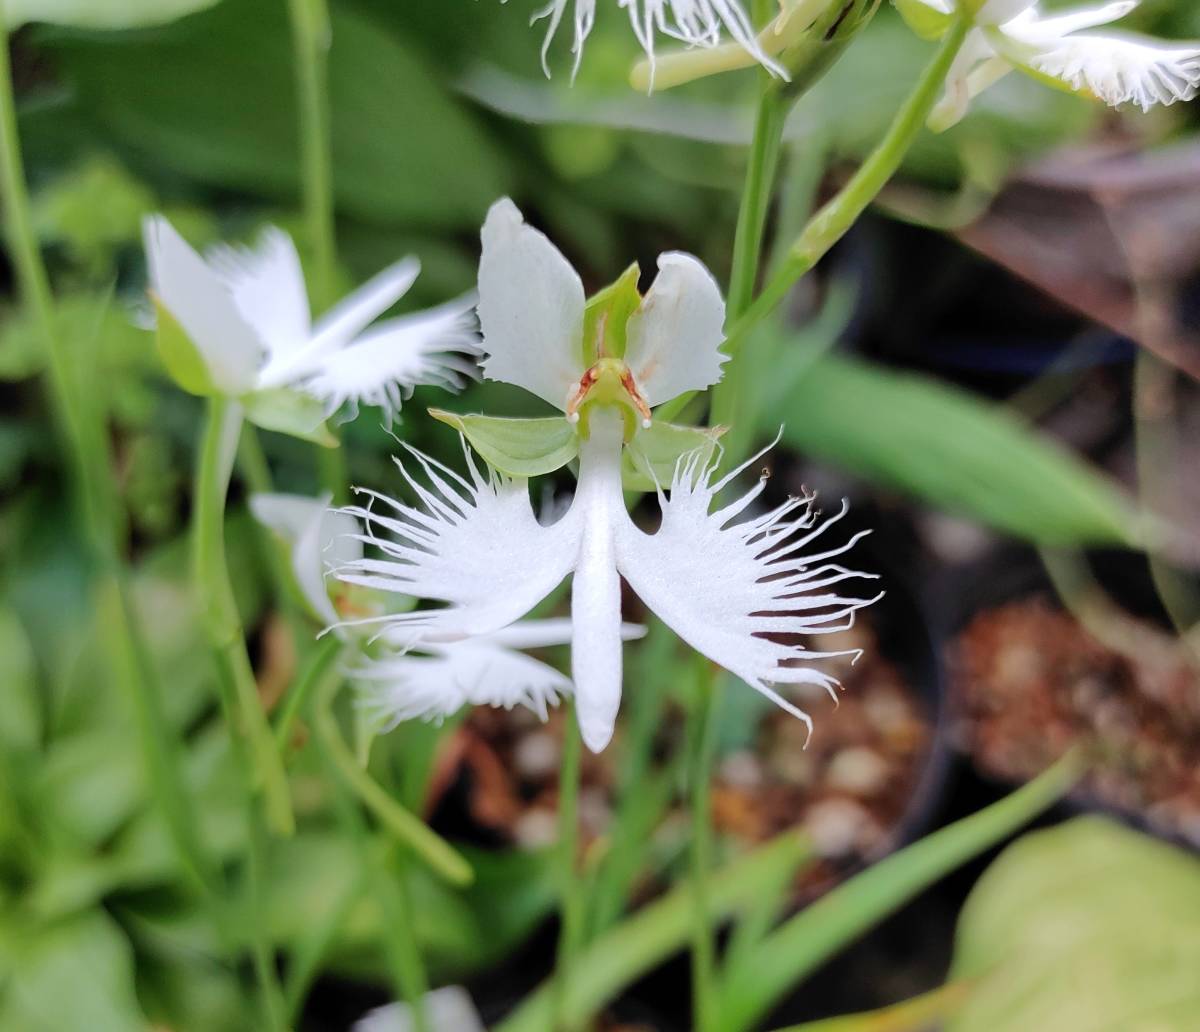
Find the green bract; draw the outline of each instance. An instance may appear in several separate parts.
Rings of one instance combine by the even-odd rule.
[[[177,320],[155,295],[151,295],[156,314],[156,332],[155,336],[158,353],[171,379],[181,388],[191,394],[207,397],[219,394],[210,376],[208,366],[202,354]]]
[[[251,392],[241,399],[247,419],[261,428],[287,434],[327,447],[337,447],[339,443],[325,424],[325,405],[319,400],[301,392],[286,388],[276,388]]]
[[[920,38],[928,40],[937,40],[942,38],[953,20],[953,15],[938,11],[921,0],[893,0],[893,4],[909,28]]]
[[[561,417],[528,419],[491,417],[477,414],[461,415],[438,409],[429,409],[431,416],[457,429],[489,464],[511,476],[531,477],[551,472],[571,462],[578,454],[579,438],[574,427]]]
[[[700,466],[709,464],[718,445],[718,439],[725,433],[726,427],[705,428],[684,426],[663,422],[656,422],[650,427],[639,431],[634,440],[623,452],[622,483],[627,490],[650,491],[671,485],[679,458],[698,450],[702,451]]]

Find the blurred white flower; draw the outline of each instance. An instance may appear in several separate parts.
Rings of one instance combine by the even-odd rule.
[[[650,407],[720,379],[724,304],[709,272],[690,255],[664,254],[655,284],[628,319],[624,357],[585,355],[583,289],[573,269],[545,237],[526,225],[510,201],[495,204],[484,227],[479,304],[486,376],[519,385],[563,409],[580,427],[578,486],[569,511],[546,527],[534,516],[526,479],[479,468],[467,451],[468,479],[410,448],[424,475],[418,480],[400,463],[401,473],[422,504],[414,506],[368,491],[372,505],[344,510],[367,523],[381,556],[347,561],[337,575],[349,583],[444,602],[446,607],[365,620],[427,642],[488,634],[514,623],[572,573],[572,670],[581,732],[588,747],[599,752],[610,740],[620,699],[622,672],[620,576],[680,637],[811,726],[810,718],[781,695],[775,686],[816,684],[835,694],[836,679],[804,663],[855,652],[818,652],[796,643],[795,637],[834,633],[851,627],[856,611],[876,600],[840,596],[825,589],[862,574],[826,561],[846,552],[863,534],[836,547],[804,553],[845,511],[821,523],[809,497],[791,498],[768,512],[736,522],[763,492],[767,477],[736,501],[712,513],[715,496],[759,455],[720,480],[708,452],[698,448],[675,461],[668,494],[659,486],[661,526],[647,535],[630,520],[623,497],[622,452],[630,428],[650,423]]]
[[[617,0],[617,5],[626,10],[635,36],[652,64],[655,56],[655,39],[656,33],[696,47],[713,47],[720,43],[722,32],[726,33],[755,59],[777,76],[788,78],[784,69],[766,55],[760,45],[751,22],[739,0]],[[533,22],[548,18],[548,25],[542,49],[542,63],[546,76],[550,75],[547,56],[550,45],[569,7],[573,7],[573,36],[574,74],[578,71],[585,43],[595,23],[597,0],[551,0],[533,16]]]
[[[447,986],[427,993],[423,1001],[427,1026],[437,1032],[485,1032],[485,1028],[467,991],[459,986]],[[352,1032],[415,1032],[417,1027],[410,1005],[403,1003],[393,1003],[372,1010],[354,1024]]]
[[[281,388],[294,389],[322,401],[328,415],[345,403],[378,405],[392,417],[415,385],[428,383],[454,389],[473,373],[477,342],[470,314],[473,298],[462,298],[435,309],[374,322],[410,288],[421,268],[414,257],[393,264],[313,322],[300,262],[290,236],[275,228],[264,230],[255,249],[218,247],[204,260],[161,215],[145,220],[145,238],[152,291],[157,302],[175,319],[199,351],[214,389],[233,398]]]
[[[360,690],[361,703],[384,730],[408,719],[442,720],[465,705],[491,705],[508,709],[521,704],[546,721],[549,707],[573,692],[570,680],[556,669],[518,650],[570,644],[571,628],[569,620],[528,620],[482,635],[450,642],[423,642],[404,632],[379,634],[348,671]],[[329,497],[318,498],[276,493],[252,495],[249,507],[257,520],[280,536],[289,546],[294,579],[314,615],[348,641],[347,627],[338,622],[363,612],[379,616],[395,595],[366,591],[349,599],[346,584],[326,578],[328,571],[362,559],[364,540],[359,522],[351,515],[329,508]],[[621,630],[626,639],[643,636],[644,628],[628,624]]]
[[[1146,111],[1156,104],[1168,105],[1193,99],[1200,88],[1200,43],[1170,44],[1148,37],[1122,32],[1093,33],[1084,31],[1118,21],[1138,6],[1139,0],[1124,0],[1044,14],[1036,0],[988,0],[974,17],[974,24],[948,74],[946,94],[930,117],[930,128],[940,131],[955,125],[966,113],[971,99],[1014,69],[1060,84],[1071,91],[1100,99],[1112,107],[1130,103]],[[955,13],[954,0],[895,0],[913,27],[930,36],[944,30]]]

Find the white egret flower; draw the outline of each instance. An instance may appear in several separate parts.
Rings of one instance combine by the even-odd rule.
[[[477,339],[469,313],[474,299],[468,296],[430,310],[375,322],[406,292],[418,276],[421,264],[411,256],[390,266],[313,322],[301,266],[291,237],[276,228],[266,228],[254,249],[221,247],[203,259],[161,215],[146,219],[144,231],[152,291],[156,300],[183,329],[199,353],[214,391],[235,398],[281,389],[293,389],[321,401],[328,415],[346,403],[378,405],[392,416],[416,384],[432,384],[454,389],[473,373]]]
[[[416,643],[408,636],[383,634],[371,642],[359,641],[365,650],[350,672],[366,708],[385,731],[411,718],[441,721],[464,705],[525,706],[545,721],[550,707],[573,692],[570,680],[557,669],[518,650],[570,644],[570,620],[524,620],[489,634],[447,643]],[[344,584],[326,578],[327,570],[363,558],[361,527],[353,516],[329,508],[329,499],[273,493],[251,495],[250,508],[256,519],[288,543],[295,581],[310,609],[323,623],[335,625],[349,613],[383,613],[388,596],[364,591],[352,597]],[[626,639],[643,636],[645,628],[627,624],[622,630]],[[345,627],[336,627],[346,639]]]
[[[971,99],[1015,69],[1114,106],[1133,104],[1146,111],[1156,104],[1168,105],[1193,99],[1200,87],[1200,43],[1175,45],[1127,32],[1082,32],[1119,20],[1136,8],[1141,0],[1123,0],[1043,14],[1036,0],[987,0],[974,16],[974,24],[948,74],[946,94],[929,119],[930,128],[940,131],[955,125],[966,113]],[[955,15],[955,0],[894,0],[913,28],[925,35],[940,36]]]
[[[711,512],[716,495],[759,456],[718,480],[711,450],[695,449],[675,459],[668,483],[658,485],[661,526],[649,535],[632,523],[623,498],[622,453],[626,440],[647,432],[653,407],[684,392],[708,387],[721,376],[724,306],[717,285],[698,259],[673,252],[659,257],[659,275],[640,304],[588,310],[578,275],[546,237],[525,224],[508,199],[494,204],[483,229],[479,313],[483,330],[484,376],[521,386],[561,408],[578,430],[578,485],[570,507],[557,522],[543,526],[533,514],[526,478],[480,468],[468,450],[466,478],[410,448],[423,477],[397,465],[420,503],[414,506],[368,491],[373,504],[345,509],[373,529],[368,541],[382,554],[346,562],[337,575],[348,583],[440,601],[446,605],[385,618],[390,633],[444,641],[494,632],[521,617],[572,573],[572,676],[582,737],[594,752],[611,739],[622,690],[621,576],[660,618],[688,643],[811,726],[811,718],[781,694],[789,685],[816,684],[836,696],[837,681],[809,663],[856,652],[816,652],[795,639],[847,630],[858,610],[876,600],[841,596],[828,588],[862,574],[829,561],[849,550],[862,533],[839,545],[811,547],[846,511],[821,522],[810,497],[793,497],[767,512],[744,517],[766,486],[766,476],[738,500]],[[623,355],[607,350],[615,340],[624,344]]]
[[[485,1032],[485,1027],[468,992],[462,986],[447,986],[429,992],[424,996],[423,1005],[428,1027],[441,1032]],[[408,1003],[392,1003],[372,1010],[354,1024],[352,1032],[416,1032],[418,1025]]]
[[[617,0],[618,6],[626,10],[635,36],[653,65],[656,33],[695,47],[712,47],[720,44],[722,32],[726,33],[750,55],[774,74],[786,80],[787,72],[764,52],[756,36],[753,25],[739,0]],[[548,18],[548,25],[542,48],[542,65],[546,75],[550,75],[547,56],[549,48],[569,7],[573,6],[574,37],[571,50],[574,56],[574,74],[578,71],[585,43],[594,25],[598,0],[551,0],[533,16],[533,22]]]

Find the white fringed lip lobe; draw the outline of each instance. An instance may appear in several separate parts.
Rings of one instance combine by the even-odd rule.
[[[647,606],[688,643],[812,727],[811,718],[784,695],[791,685],[817,684],[836,696],[838,681],[816,664],[856,653],[820,651],[794,642],[849,629],[857,612],[881,596],[842,595],[835,585],[872,576],[836,563],[864,534],[824,546],[846,509],[822,521],[809,497],[791,499],[753,516],[765,478],[734,501],[712,512],[716,497],[735,476],[762,458],[761,453],[721,479],[697,452],[679,461],[671,484],[658,492],[662,523],[653,535],[643,532],[630,521],[621,493],[620,416],[602,411],[593,414],[592,435],[581,451],[578,489],[567,514],[549,527],[537,523],[525,481],[489,471],[485,477],[468,450],[466,479],[409,448],[425,477],[419,479],[398,462],[418,506],[371,493],[370,504],[346,510],[367,524],[361,539],[374,553],[344,564],[337,575],[348,582],[428,598],[444,605],[371,621],[412,643],[453,641],[507,626],[533,608],[568,574],[573,574],[572,668],[582,732],[589,747],[598,751],[610,740],[621,693],[620,575]]]

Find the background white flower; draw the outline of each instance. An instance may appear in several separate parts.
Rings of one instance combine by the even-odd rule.
[[[751,21],[739,0],[617,0],[617,6],[625,9],[638,42],[653,63],[655,52],[655,35],[660,34],[692,46],[710,47],[719,44],[723,31],[774,74],[787,79],[786,71],[766,55],[759,44]],[[573,9],[573,38],[574,72],[578,71],[585,43],[595,23],[597,0],[550,0],[533,16],[533,22],[548,18],[548,25],[542,49],[542,62],[545,73],[549,76],[548,50],[569,7]]]
[[[163,216],[146,219],[145,238],[152,290],[157,300],[181,326],[201,354],[214,387],[231,398],[279,388],[291,388],[321,400],[328,415],[345,403],[379,405],[392,417],[416,384],[431,384],[454,389],[473,373],[477,342],[470,311],[474,298],[466,297],[428,311],[374,322],[408,291],[420,271],[417,259],[409,257],[390,266],[313,322],[301,266],[291,238],[278,229],[267,228],[254,248],[218,247],[206,261],[184,241]]]
[[[1122,19],[1139,5],[1139,0],[1123,0],[1043,14],[1036,0],[989,0],[974,17],[974,24],[948,75],[946,94],[929,118],[931,128],[941,131],[959,122],[966,113],[971,99],[1014,69],[1062,84],[1070,90],[1100,99],[1110,106],[1134,104],[1143,110],[1193,99],[1200,88],[1200,43],[1169,44],[1152,38],[1121,32],[1094,33],[1085,31]],[[895,0],[899,9],[916,29],[926,35],[943,31],[956,11],[953,0]]]

